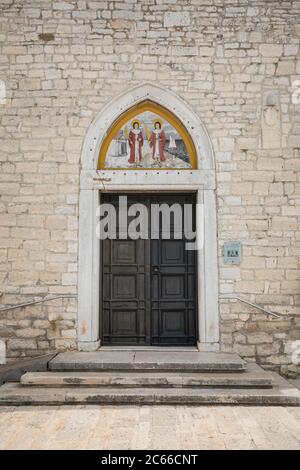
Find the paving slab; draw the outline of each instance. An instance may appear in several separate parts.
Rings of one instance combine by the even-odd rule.
[[[277,407],[217,406],[188,406],[172,405],[168,406],[102,405],[95,404],[82,406],[75,405],[63,406],[36,406],[0,407],[0,450],[56,450],[60,449],[69,450],[83,449],[100,451],[117,449],[130,450],[203,450],[219,450],[223,449],[238,450],[252,449],[267,450],[300,450],[300,407]]]
[[[49,364],[50,370],[119,370],[123,369],[158,370],[173,370],[218,371],[239,371],[243,372],[246,368],[246,362],[241,359],[237,354],[223,353],[206,353],[195,351],[174,351],[170,352],[150,351],[99,351],[95,352],[68,352],[58,354]]]

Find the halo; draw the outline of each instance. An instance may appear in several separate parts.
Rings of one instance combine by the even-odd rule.
[[[155,124],[158,122],[161,126],[162,128],[163,123],[162,119],[158,118],[154,118],[156,119],[152,119],[154,120],[152,121],[155,128]]]
[[[141,124],[140,121],[138,119],[134,119],[131,123],[132,128],[134,128],[134,124],[137,123],[139,126],[140,128]]]

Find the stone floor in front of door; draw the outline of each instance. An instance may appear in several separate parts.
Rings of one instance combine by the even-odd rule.
[[[60,449],[133,450],[144,449],[148,450],[231,449],[300,449],[300,407],[266,407],[220,406],[216,407],[188,406],[88,406],[49,407],[0,407],[0,449]]]

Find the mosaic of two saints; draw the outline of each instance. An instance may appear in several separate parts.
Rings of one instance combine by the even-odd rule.
[[[191,166],[184,142],[176,130],[170,123],[151,112],[145,112],[140,114],[123,126],[112,140],[108,149],[105,161],[105,168],[158,168],[162,167],[169,168],[190,168]]]

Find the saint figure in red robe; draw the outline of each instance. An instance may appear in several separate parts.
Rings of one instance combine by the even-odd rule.
[[[164,151],[164,147],[166,142],[166,136],[163,130],[162,129],[162,125],[161,121],[157,119],[157,120],[154,121],[154,128],[151,134],[150,141],[150,145],[152,149],[152,157],[155,161],[160,163],[164,161],[165,161]]]
[[[130,150],[130,156],[128,162],[131,163],[140,163],[142,160],[142,150],[144,142],[144,140],[142,132],[140,128],[140,124],[138,120],[136,120],[132,122],[132,129],[130,130],[128,138]]]

